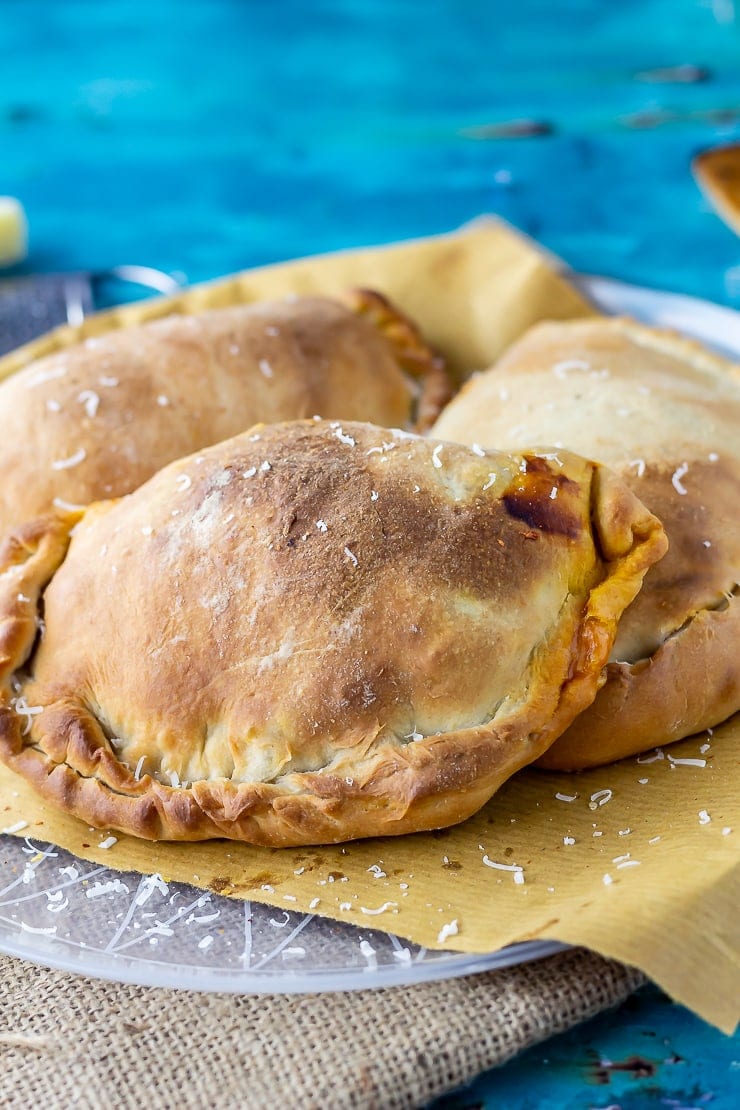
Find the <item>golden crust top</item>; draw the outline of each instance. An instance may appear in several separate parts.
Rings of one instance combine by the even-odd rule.
[[[736,649],[739,615],[736,597],[740,559],[740,369],[688,339],[622,319],[543,324],[534,328],[489,371],[473,381],[439,418],[433,434],[514,449],[522,444],[558,441],[615,469],[665,526],[670,543],[668,554],[651,570],[640,593],[621,621],[606,684],[593,706],[546,756],[547,765],[575,767],[607,761],[715,724],[740,708],[740,669]],[[691,625],[703,613],[718,635],[701,632],[706,621]],[[663,661],[670,655],[676,673],[671,677]],[[729,605],[733,619],[720,615]]]
[[[311,297],[213,310],[190,316],[174,316],[135,327],[116,330],[37,361],[0,384],[3,431],[0,453],[4,495],[0,504],[0,535],[20,522],[65,505],[81,505],[131,492],[169,461],[243,431],[257,420],[268,422],[321,415],[327,418],[363,419],[408,427],[420,420],[426,427],[446,399],[447,377],[440,359],[426,347],[416,328],[379,295],[347,293],[347,306],[328,298]]]
[[[713,148],[702,152],[693,159],[692,167],[695,177],[705,193],[723,218],[736,232],[740,233],[740,144],[735,143]]]
[[[166,468],[130,497],[93,506],[78,519],[68,553],[64,553],[74,516],[21,528],[0,556],[0,627],[3,631],[5,695],[0,710],[0,756],[47,795],[87,820],[154,838],[232,837],[265,844],[303,844],[412,831],[458,822],[476,810],[511,773],[537,757],[594,696],[619,617],[666,544],[659,524],[610,472],[565,452],[503,456],[354,423],[306,422],[258,428]],[[44,608],[45,635],[34,643],[40,597]]]

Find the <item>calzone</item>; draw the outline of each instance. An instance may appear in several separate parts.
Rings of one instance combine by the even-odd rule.
[[[416,328],[376,292],[360,291],[347,294],[345,305],[334,299],[311,297],[235,306],[114,330],[33,363],[0,384],[0,474],[0,536],[13,525],[47,511],[129,493],[169,461],[245,430],[257,421],[270,422],[312,416],[366,420],[409,427],[429,424],[447,397],[447,378],[441,361],[425,345]]]
[[[527,443],[557,443],[595,458],[613,468],[665,525],[670,544],[667,556],[649,572],[642,590],[621,621],[603,687],[592,706],[580,716],[541,761],[550,767],[573,769],[611,761],[709,728],[740,709],[740,602],[740,375],[737,367],[681,336],[622,319],[539,324],[509,350],[493,369],[472,380],[442,415],[433,434],[512,449]]]
[[[456,823],[476,811],[513,772],[542,754],[595,694],[621,613],[664,548],[663,529],[611,472],[569,453],[499,455],[361,424],[312,421],[260,427],[168,466],[128,498],[100,503],[66,520],[44,518],[13,533],[0,554],[0,757],[52,801],[91,823],[155,839],[233,838],[268,845],[301,845],[412,832]]]

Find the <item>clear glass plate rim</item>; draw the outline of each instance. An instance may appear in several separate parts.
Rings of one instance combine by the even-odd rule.
[[[9,941],[0,934],[0,952],[44,967],[105,980],[148,987],[216,993],[261,994],[303,994],[388,988],[468,976],[537,960],[567,949],[569,945],[553,940],[520,942],[491,953],[479,954],[450,953],[449,958],[441,957],[428,962],[418,961],[407,965],[307,971],[281,970],[218,970],[193,964],[185,967],[154,960],[133,960],[90,950],[91,959],[78,963],[64,952],[45,951],[43,946]]]

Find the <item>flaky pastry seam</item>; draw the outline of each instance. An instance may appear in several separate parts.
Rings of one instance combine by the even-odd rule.
[[[379,751],[366,783],[352,791],[329,774],[296,771],[292,791],[267,783],[231,783],[226,780],[198,780],[187,788],[168,786],[147,775],[137,779],[111,748],[99,720],[86,704],[79,707],[99,728],[102,744],[93,740],[93,757],[122,772],[117,782],[110,782],[104,766],[89,776],[68,761],[57,761],[43,748],[43,737],[24,739],[19,715],[12,706],[10,679],[30,658],[35,637],[19,635],[0,703],[0,756],[11,767],[22,771],[40,791],[91,823],[133,832],[142,838],[195,840],[216,836],[238,837],[260,843],[310,844],[444,826],[470,816],[516,770],[537,758],[596,694],[615,634],[618,616],[637,591],[643,575],[665,549],[665,536],[656,518],[646,512],[632,521],[630,537],[617,527],[611,536],[609,493],[621,489],[617,479],[595,468],[590,479],[595,539],[616,550],[605,568],[605,577],[589,589],[584,609],[573,630],[571,669],[557,692],[554,710],[543,720],[541,707],[531,705],[508,719],[426,737],[403,750]],[[0,569],[0,583],[21,564],[29,581],[36,573],[38,596],[64,558],[69,532],[78,515],[63,521],[58,518],[38,523],[26,560]],[[385,810],[392,825],[379,829],[372,817]],[[84,731],[85,720],[80,712],[71,719]],[[622,506],[634,512],[635,499],[629,495]],[[348,816],[355,833],[346,833]],[[36,727],[43,731],[43,713]],[[507,743],[508,736],[515,736],[518,743]],[[75,801],[84,792],[84,805]]]
[[[373,327],[383,335],[393,350],[400,367],[406,374],[419,383],[421,392],[416,400],[413,430],[419,433],[428,431],[454,393],[444,358],[428,346],[419,328],[380,292],[370,289],[351,289],[340,295],[340,299],[355,314],[366,319]]]

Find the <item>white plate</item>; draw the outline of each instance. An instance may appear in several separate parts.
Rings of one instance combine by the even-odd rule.
[[[383,987],[461,976],[541,958],[565,947],[555,942],[525,942],[483,956],[429,951],[392,936],[308,915],[280,911],[252,902],[238,902],[189,887],[84,863],[64,851],[34,841],[0,836],[0,951],[70,972],[159,987],[174,987],[212,991],[291,993]],[[693,298],[652,291],[598,277],[569,277],[605,312],[630,314],[652,324],[676,328],[740,358],[740,314]]]
[[[701,341],[727,357],[740,359],[740,314],[736,310],[720,306],[694,297],[649,289],[598,276],[566,274],[567,278],[588,298],[604,311],[611,314],[625,314],[652,325],[675,329]]]

